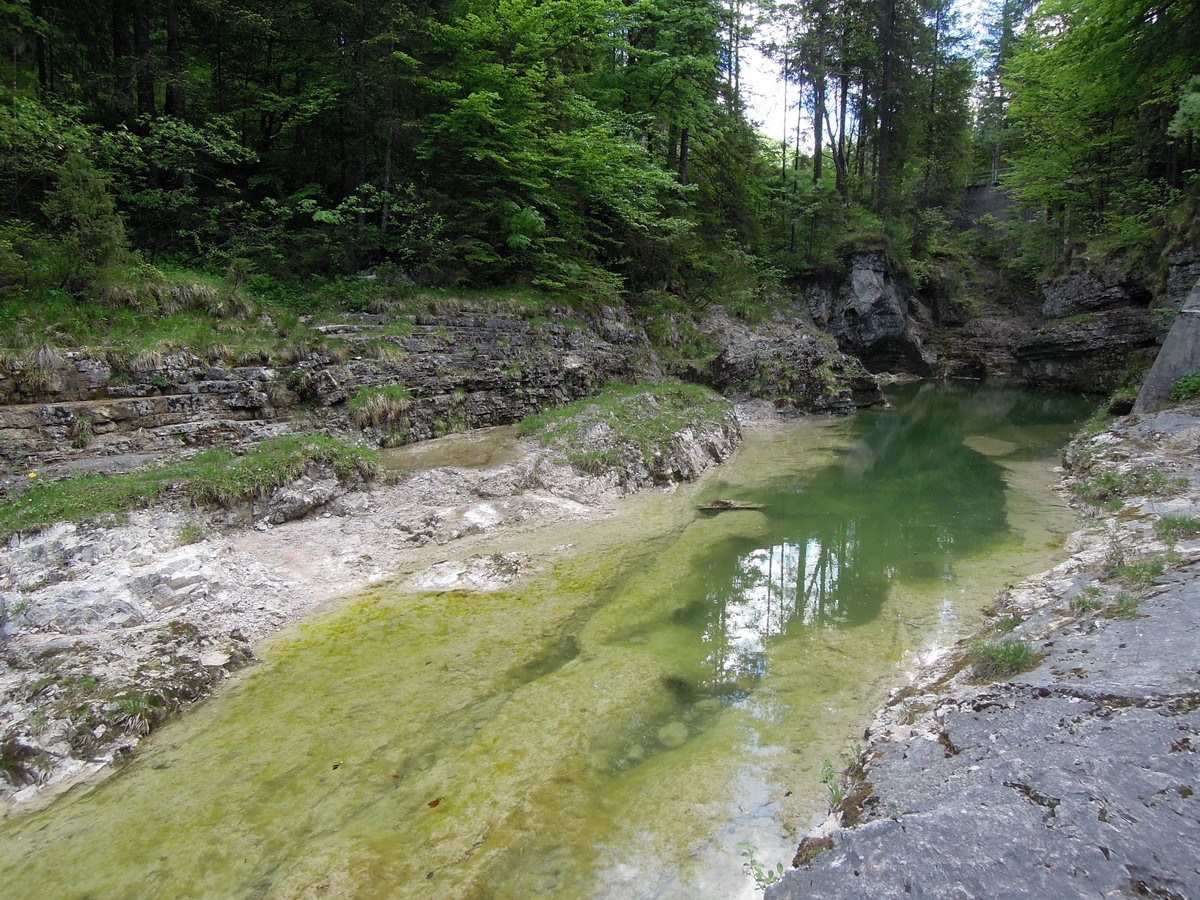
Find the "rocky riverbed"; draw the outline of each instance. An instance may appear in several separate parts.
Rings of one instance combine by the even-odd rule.
[[[982,672],[981,643],[964,643],[926,667],[881,710],[864,735],[864,749],[844,775],[845,794],[824,824],[802,842],[793,870],[766,892],[767,900],[808,897],[1189,897],[1200,896],[1200,800],[1195,793],[1200,782],[1200,673],[1196,653],[1200,623],[1200,409],[1193,407],[1127,419],[1091,437],[1076,440],[1067,453],[1066,488],[1107,508],[1080,503],[1090,521],[1069,543],[1067,561],[1006,591],[996,600],[996,628],[978,639],[989,643],[1018,642],[1033,652],[1023,672],[996,681]]]
[[[725,459],[741,441],[737,418],[729,414],[683,428],[652,457],[614,452],[619,465],[601,474],[581,475],[553,452],[527,441],[517,442],[498,464],[479,467],[439,466],[400,473],[369,490],[354,490],[318,467],[258,504],[227,510],[200,510],[178,501],[131,514],[123,523],[103,525],[60,524],[9,540],[0,587],[0,798],[11,807],[43,796],[134,752],[139,739],[183,706],[202,698],[247,661],[266,637],[329,602],[386,579],[401,578],[424,590],[499,587],[539,564],[538,560],[511,550],[521,530],[550,528],[556,522],[609,515],[617,496],[651,486],[667,488]],[[474,433],[440,439],[461,442],[487,440],[486,434]]]

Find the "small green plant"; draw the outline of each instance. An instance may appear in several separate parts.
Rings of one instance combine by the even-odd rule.
[[[208,533],[208,529],[200,525],[193,523],[186,523],[181,526],[179,536],[177,540],[177,546],[183,546],[197,543],[205,538]]]
[[[1190,399],[1200,393],[1200,370],[1184,376],[1177,380],[1172,386],[1169,393],[1169,399],[1173,402],[1180,402]]]
[[[1169,559],[1166,555],[1148,555],[1107,567],[1105,571],[1106,576],[1129,587],[1136,588],[1144,588],[1153,585],[1154,581],[1165,572]]]
[[[1026,643],[1019,640],[1010,639],[1000,642],[978,641],[972,645],[970,653],[971,668],[975,677],[984,680],[993,680],[1011,676],[1027,669],[1035,663],[1038,657],[1034,650]]]
[[[1200,535],[1200,519],[1191,517],[1171,516],[1164,516],[1155,523],[1154,528],[1156,536],[1165,543],[1172,544],[1176,543],[1182,539]]]
[[[828,803],[830,810],[835,810],[845,798],[846,793],[845,788],[838,775],[831,760],[825,759],[822,764],[821,781],[826,787]]]
[[[1070,611],[1079,614],[1099,609],[1101,605],[1099,598],[1103,595],[1103,591],[1093,586],[1082,589],[1068,600]]]
[[[148,383],[153,387],[159,390],[165,390],[175,386],[175,382],[167,376],[160,373],[155,375],[150,378]]]
[[[1116,598],[1112,610],[1112,616],[1132,618],[1140,616],[1139,610],[1142,599],[1125,592],[1121,592]]]
[[[996,621],[994,628],[1001,633],[1010,633],[1016,629],[1024,621],[1021,614],[1013,613]]]
[[[742,842],[737,845],[742,851],[741,855],[747,860],[743,863],[743,869],[754,878],[757,886],[761,888],[777,883],[782,877],[784,872],[783,863],[778,863],[773,869],[763,865],[756,857],[757,848],[748,842]]]
[[[136,735],[144,735],[149,733],[155,722],[153,705],[148,697],[142,694],[133,694],[115,699],[119,711],[115,720],[125,730]]]
[[[1110,509],[1118,508],[1120,499],[1136,495],[1158,496],[1168,493],[1172,488],[1186,486],[1187,480],[1182,478],[1170,479],[1158,471],[1143,469],[1124,472],[1106,472],[1096,477],[1078,482],[1072,488],[1075,494],[1089,504]]]
[[[87,448],[94,437],[91,417],[85,413],[81,413],[71,425],[69,430],[72,446],[77,449]]]
[[[866,772],[866,752],[860,744],[855,743],[848,754],[842,757],[846,764],[845,771],[847,778],[857,780],[865,778]]]

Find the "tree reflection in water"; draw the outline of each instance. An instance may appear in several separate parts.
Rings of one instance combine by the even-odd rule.
[[[1086,414],[1087,402],[1082,397],[1033,393],[1000,383],[967,384],[941,382],[897,386],[889,390],[890,409],[860,413],[855,423],[860,435],[841,460],[804,481],[782,478],[742,499],[768,504],[771,540],[733,540],[723,553],[710,558],[706,578],[711,587],[705,602],[686,612],[700,625],[714,686],[738,694],[763,672],[767,639],[792,627],[859,625],[877,617],[892,583],[936,579],[953,581],[956,561],[1007,535],[1005,470],[995,460],[963,443],[965,438],[999,430],[1013,453],[1030,460],[1056,452],[1066,427]]]

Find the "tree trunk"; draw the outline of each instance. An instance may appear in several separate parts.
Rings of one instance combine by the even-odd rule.
[[[875,175],[874,207],[878,212],[888,205],[891,194],[891,159],[893,120],[893,102],[896,48],[896,0],[884,0],[885,4],[881,37],[883,62],[879,110],[879,131],[877,143],[878,154]]]
[[[689,184],[688,177],[688,171],[690,151],[690,135],[689,128],[685,126],[681,129],[679,155],[679,180],[680,184],[685,185]]]
[[[148,8],[149,0],[136,0],[134,24],[134,40],[137,104],[138,115],[152,117],[155,113],[154,78],[151,59],[151,45],[149,12]]]
[[[813,81],[814,99],[814,135],[813,184],[819,184],[822,176],[823,154],[823,130],[825,114],[826,92],[826,11],[823,4],[818,8],[817,23],[817,39],[819,43],[817,58]]]
[[[118,108],[123,114],[129,115],[134,108],[134,94],[132,57],[134,52],[128,0],[113,0],[111,20],[112,30],[112,46]]]
[[[178,17],[177,0],[165,0],[167,48],[169,76],[166,87],[164,110],[168,115],[183,118],[185,111],[185,90],[182,81],[182,56]]]

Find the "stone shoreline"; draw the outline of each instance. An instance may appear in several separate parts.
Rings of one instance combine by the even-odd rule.
[[[1200,519],[1200,410],[1193,408],[1130,418],[1068,448],[1066,487],[1135,482],[1127,473],[1150,473],[1156,496],[1127,496],[1110,513],[1088,507],[1092,522],[1068,542],[1069,560],[1001,594],[995,608],[998,627],[976,639],[1025,641],[1038,655],[1036,666],[1007,680],[992,682],[973,677],[968,640],[922,670],[880,710],[866,732],[862,757],[846,778],[846,798],[801,845],[792,870],[766,892],[767,900],[802,898],[1037,896],[1041,897],[1200,896],[1200,760],[1200,670],[1196,652],[1200,642],[1200,542],[1195,536],[1164,542],[1154,528],[1165,517]]]
[[[737,420],[731,412],[724,419],[683,429],[654,460],[626,459],[620,471],[584,476],[531,442],[518,442],[508,461],[483,468],[445,466],[399,475],[371,490],[353,490],[318,468],[249,511],[201,511],[175,502],[136,512],[119,525],[60,524],[9,540],[0,585],[0,814],[27,808],[135,751],[140,739],[180,709],[207,696],[234,671],[251,661],[264,640],[285,626],[372,585],[402,577],[415,590],[486,589],[507,583],[538,564],[527,553],[513,552],[514,536],[561,522],[612,516],[614,499],[640,489],[691,480],[732,453],[742,438]],[[470,442],[479,434],[440,439]]]

